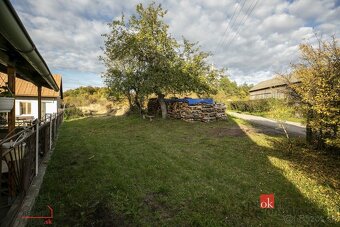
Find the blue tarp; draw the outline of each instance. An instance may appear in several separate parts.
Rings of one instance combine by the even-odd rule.
[[[189,98],[185,98],[183,99],[166,99],[165,101],[169,103],[178,102],[186,102],[190,105],[194,105],[202,103],[209,104],[214,104],[213,98],[212,100],[211,98],[205,99],[197,99]]]

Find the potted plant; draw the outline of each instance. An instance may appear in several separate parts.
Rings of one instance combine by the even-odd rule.
[[[10,112],[13,108],[15,100],[15,99],[12,92],[9,90],[8,86],[1,86],[0,89],[0,112]]]

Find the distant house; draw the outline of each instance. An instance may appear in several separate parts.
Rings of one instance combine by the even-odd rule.
[[[252,88],[249,90],[250,100],[263,99],[273,98],[278,99],[282,99],[286,97],[287,93],[287,80],[284,78],[277,76],[273,78],[268,80],[263,81],[257,84]],[[296,78],[291,78],[289,79],[290,83],[299,83],[300,81]]]
[[[25,118],[32,119],[38,118],[38,99],[37,88],[34,84],[16,77],[15,100],[15,111],[17,119]],[[42,90],[42,103],[41,107],[42,115],[40,116],[44,117],[47,114],[57,113],[61,106],[63,97],[62,78],[60,75],[52,75],[60,91],[56,91],[43,87]],[[3,83],[7,81],[7,75],[0,72],[0,86],[7,86]]]

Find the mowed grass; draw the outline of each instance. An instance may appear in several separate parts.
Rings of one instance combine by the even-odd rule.
[[[180,226],[260,225],[271,226],[302,225],[331,225],[339,220],[339,179],[336,172],[332,172],[332,178],[323,177],[324,181],[320,181],[310,168],[299,168],[299,155],[287,154],[282,146],[284,138],[253,133],[250,129],[246,134],[241,130],[250,127],[244,122],[231,118],[227,121],[208,123],[188,123],[177,120],[156,120],[151,122],[134,116],[128,117],[96,117],[64,122],[61,129],[56,147],[48,167],[42,187],[34,209],[31,215],[48,215],[47,204],[54,208],[54,225],[59,226],[157,226],[161,225]],[[275,209],[260,209],[259,195],[275,193]],[[29,220],[29,226],[43,226],[42,220]],[[328,167],[337,171],[337,165]]]
[[[232,110],[231,112],[243,113],[246,114],[263,117],[266,118],[274,120],[278,120],[279,119],[275,119],[275,113],[271,112],[272,111],[264,112],[244,112]],[[279,120],[286,121],[294,122],[299,123],[304,125],[306,124],[306,120],[302,117],[301,118],[294,116],[284,115],[286,116],[280,116],[280,118]]]

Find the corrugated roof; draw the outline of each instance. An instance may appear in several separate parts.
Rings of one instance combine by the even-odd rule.
[[[274,78],[267,80],[261,82],[257,84],[252,88],[251,87],[250,91],[262,90],[263,89],[275,87],[280,86],[287,85],[287,79],[288,79],[290,83],[295,83],[300,82],[299,79],[294,76],[288,77],[290,78],[286,78],[279,76],[275,76]]]
[[[37,96],[37,87],[32,83],[25,80],[19,79],[21,78],[16,78],[16,87],[15,96],[19,96],[32,97]],[[45,88],[47,87],[42,87],[42,97],[62,97],[61,92],[62,94],[62,79],[61,75],[53,75],[53,77],[56,82],[59,89],[59,91],[57,92],[51,89]],[[0,86],[7,86],[3,83],[7,81],[7,75],[3,73],[0,73],[0,78],[1,76],[0,82]]]

